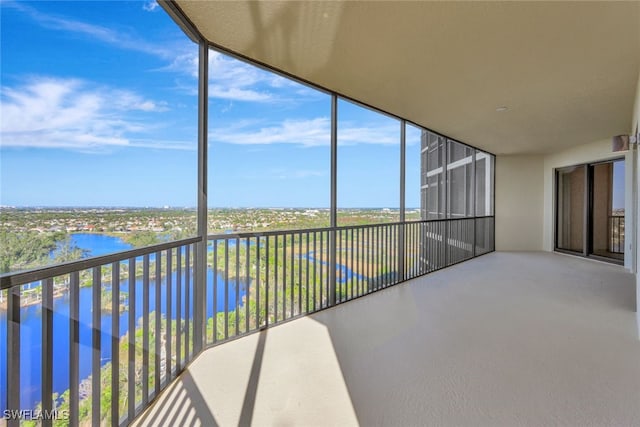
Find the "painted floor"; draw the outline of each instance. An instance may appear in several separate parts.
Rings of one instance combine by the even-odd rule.
[[[552,425],[575,426],[640,426],[640,342],[636,325],[634,277],[621,267],[552,253],[492,253],[359,299],[204,351],[137,421],[138,425],[374,426],[378,425],[399,426],[433,425],[452,426],[535,426]]]

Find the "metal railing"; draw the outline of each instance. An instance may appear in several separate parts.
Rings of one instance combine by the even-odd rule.
[[[212,235],[208,237],[208,266],[210,267],[206,293],[206,345],[213,345],[380,290],[404,281],[463,261],[494,250],[494,217],[473,218],[415,221],[289,231],[255,232]],[[331,255],[335,240],[335,259]]]
[[[609,229],[609,250],[611,253],[622,254],[624,253],[625,241],[625,216],[609,216],[608,231]]]
[[[0,353],[0,411],[15,411],[7,423],[18,426],[17,418],[29,418],[34,408],[67,419],[69,424],[116,425],[128,424],[172,381],[197,354],[195,332],[202,325],[206,347],[362,296],[493,250],[494,217],[477,217],[268,232],[214,235],[207,238],[206,268],[196,264],[200,238],[192,238],[0,277],[0,342],[6,343],[6,350]],[[207,274],[204,311],[201,318],[196,318],[195,275],[201,270]],[[42,425],[51,425],[51,421],[43,417]]]
[[[51,418],[66,419],[69,425],[122,425],[132,421],[164,387],[168,385],[194,356],[192,341],[193,332],[194,259],[199,237],[177,241],[0,277],[0,338],[6,345],[6,351],[0,353],[0,372],[3,376],[0,397],[0,406],[4,417],[9,410],[8,425],[19,425],[19,419],[40,418],[43,425],[51,425]]]

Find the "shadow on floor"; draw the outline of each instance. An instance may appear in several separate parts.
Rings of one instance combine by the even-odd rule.
[[[239,423],[240,426],[249,426],[252,422],[258,385],[262,364],[267,333],[267,329],[259,333],[259,340],[255,352],[250,375],[241,412]]]
[[[162,409],[153,408],[140,420],[142,425],[328,425],[639,425],[640,349],[635,329],[634,277],[619,267],[547,253],[493,253],[270,329],[267,349],[267,330],[208,350],[191,367],[201,387],[212,387],[203,395],[187,370],[162,399]]]
[[[219,425],[210,410],[198,387],[195,383],[189,371],[185,370],[176,381],[174,385],[160,396],[161,402],[156,401],[154,405],[142,416],[135,422],[139,426],[169,426],[178,425],[188,427],[208,426],[215,427]]]

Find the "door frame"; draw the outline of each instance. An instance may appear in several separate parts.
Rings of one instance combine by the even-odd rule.
[[[593,222],[594,192],[594,167],[599,164],[612,163],[619,161],[625,162],[625,157],[616,158],[577,164],[554,168],[554,189],[555,193],[554,202],[554,251],[571,255],[594,259],[615,264],[624,265],[624,256],[622,260],[614,258],[593,254],[593,230],[592,226]],[[584,181],[585,194],[583,206],[583,218],[582,251],[574,251],[558,247],[558,233],[560,222],[559,212],[560,192],[558,191],[559,179],[559,175],[561,171],[573,167],[585,167]]]

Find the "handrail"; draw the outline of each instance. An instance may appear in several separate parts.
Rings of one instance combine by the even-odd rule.
[[[609,252],[616,254],[624,254],[625,238],[624,231],[620,231],[625,227],[625,215],[608,215],[608,235]]]
[[[23,351],[34,351],[21,345],[21,333],[34,322],[42,324],[41,345],[42,375],[26,382],[27,387],[40,385],[39,397],[43,410],[54,408],[53,392],[68,385],[69,425],[89,422],[88,414],[80,409],[91,406],[91,424],[128,424],[177,377],[202,349],[195,344],[196,325],[200,324],[205,349],[247,334],[349,301],[494,250],[494,216],[485,216],[357,225],[308,229],[214,235],[207,237],[218,243],[207,249],[204,265],[199,262],[204,235],[2,276],[4,321],[7,329],[4,345],[7,356],[3,367],[6,373],[5,407],[12,411],[21,408],[21,389],[25,384],[19,375]],[[68,383],[54,386],[53,359],[57,331],[68,327],[68,351]],[[91,323],[91,359],[80,358],[80,330]],[[54,299],[64,295],[68,300],[67,322],[54,324],[54,316],[64,308],[54,306]],[[88,387],[87,378],[102,378],[103,373],[111,372],[111,382],[91,381],[91,392],[88,396],[80,391]],[[24,292],[18,285],[40,281],[38,292]],[[111,390],[111,407],[104,409],[101,397],[106,390]],[[22,309],[32,305],[41,309],[34,317]],[[129,382],[120,382],[121,364],[126,367]],[[103,363],[103,351],[110,342],[110,362]],[[206,270],[204,287],[194,279]],[[203,311],[191,311],[200,297]],[[35,405],[37,401],[30,395],[26,404]],[[110,326],[105,323],[104,310],[108,311]],[[54,278],[64,276],[64,285]]]
[[[106,264],[138,257],[189,244],[201,241],[201,237],[194,237],[185,239],[152,245],[141,248],[132,249],[111,254],[99,256],[48,266],[18,272],[0,274],[0,291],[24,284],[62,275],[99,266]]]
[[[0,291],[24,284],[70,273],[76,271],[88,269],[102,265],[137,257],[201,241],[200,237],[193,237],[119,252],[112,254],[104,255],[48,266],[41,267],[23,271],[0,274]],[[346,230],[356,228],[375,228],[383,225],[388,226],[449,221],[489,218],[494,216],[477,216],[473,217],[446,218],[425,220],[413,220],[402,222],[396,222],[338,226],[339,227],[320,227],[314,228],[248,232],[217,234],[208,235],[206,240],[222,240],[229,239],[274,236],[276,235]]]
[[[288,234],[308,233],[347,230],[357,228],[374,228],[382,226],[394,226],[411,224],[428,223],[451,221],[469,220],[489,218],[494,218],[493,214],[485,216],[476,216],[432,219],[428,220],[410,220],[402,222],[391,222],[364,224],[348,225],[333,227],[323,227],[300,229],[290,229],[263,231],[252,231],[233,233],[211,234],[207,236],[207,240],[220,240],[242,238],[254,238]]]
[[[215,272],[211,277],[206,302],[208,318],[206,325],[206,346],[219,344],[242,335],[338,304],[489,252],[494,250],[493,232],[495,216],[424,220],[317,228],[258,231],[209,235],[208,268]]]

